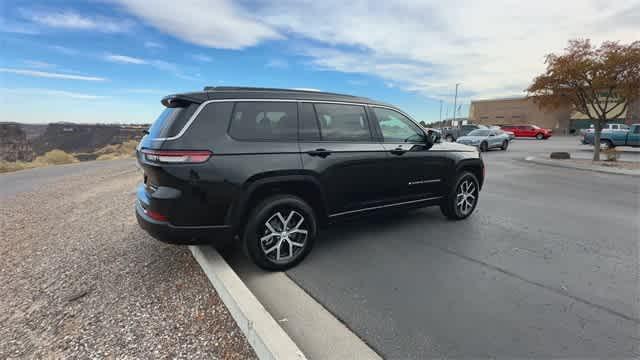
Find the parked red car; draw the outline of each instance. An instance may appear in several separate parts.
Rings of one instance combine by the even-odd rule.
[[[500,128],[505,131],[509,131],[514,133],[515,137],[534,137],[539,140],[551,138],[552,134],[552,130],[550,129],[541,128],[535,125],[504,125]]]

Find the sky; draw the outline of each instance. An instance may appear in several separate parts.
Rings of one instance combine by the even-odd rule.
[[[442,107],[442,118],[453,117],[455,84],[459,83],[458,116],[467,116],[469,102],[473,99],[524,96],[524,91],[534,77],[545,69],[545,54],[563,51],[569,39],[586,38],[597,44],[608,39],[628,43],[640,39],[640,0],[614,2],[601,0],[533,1],[459,0],[439,1],[279,0],[275,1],[221,0],[143,0],[29,1],[1,0],[0,5],[0,120],[33,123],[60,122],[150,123],[162,112],[161,98],[171,93],[200,90],[205,86],[249,86],[315,89],[363,96],[397,105],[418,120],[438,121]]]

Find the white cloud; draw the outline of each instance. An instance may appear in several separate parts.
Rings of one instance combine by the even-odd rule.
[[[146,60],[134,57],[124,55],[112,54],[107,54],[104,58],[108,61],[117,63],[126,64],[145,64],[149,63]]]
[[[82,93],[72,92],[61,90],[50,89],[36,88],[0,88],[0,93],[10,94],[29,95],[43,95],[50,96],[65,97],[74,99],[89,100],[95,100],[107,98],[106,96],[95,95]]]
[[[177,5],[176,1],[162,0],[111,0],[120,4],[127,10],[161,31],[191,43],[203,46],[230,49],[240,49],[255,45],[266,40],[283,38],[280,34],[271,27],[261,22],[229,0],[183,0]]]
[[[124,9],[163,32],[194,44],[212,48],[240,49],[260,44],[270,40],[283,40],[285,35],[295,40],[294,48],[297,53],[308,57],[311,65],[318,69],[374,75],[395,87],[440,99],[451,99],[455,83],[461,83],[460,96],[463,102],[472,97],[489,97],[521,95],[532,79],[544,69],[544,57],[547,53],[562,51],[571,38],[590,38],[596,43],[606,40],[619,40],[623,42],[638,40],[638,19],[640,15],[640,0],[605,2],[601,0],[566,1],[542,0],[531,2],[492,0],[454,0],[446,2],[431,0],[411,0],[400,2],[378,1],[342,1],[334,0],[312,1],[286,0],[252,3],[223,0],[186,0],[176,7],[173,0],[110,0],[121,4]]]
[[[165,48],[165,45],[161,43],[152,41],[145,41],[144,44],[145,47],[151,49],[161,49]]]
[[[315,48],[303,48],[302,52],[311,57],[314,66],[345,72],[374,74],[401,88],[438,98],[447,97],[451,94],[455,83],[461,82],[462,96],[497,96],[520,95],[535,75],[544,70],[544,54],[563,50],[568,39],[579,37],[590,38],[597,42],[604,40],[618,40],[629,42],[638,39],[637,21],[618,21],[622,13],[625,19],[636,18],[640,15],[640,2],[603,3],[597,0],[562,2],[547,0],[532,2],[520,2],[457,0],[446,2],[421,0],[402,2],[345,2],[334,0],[310,1],[301,6],[295,1],[284,0],[263,7],[258,17],[282,32],[289,32],[314,41]]]
[[[265,66],[271,68],[281,69],[285,69],[289,67],[289,63],[285,60],[284,59],[276,58],[277,59],[273,59],[269,60]]]
[[[201,62],[211,62],[213,59],[209,56],[202,54],[192,54],[191,57],[195,60]]]
[[[133,26],[133,22],[128,20],[122,20],[99,16],[88,16],[69,10],[60,11],[51,9],[43,10],[35,10],[21,9],[20,11],[23,17],[33,22],[46,27],[57,28],[72,30],[90,30],[108,33],[121,33],[130,31]]]
[[[29,67],[34,68],[44,69],[49,68],[55,68],[56,66],[57,65],[53,64],[47,62],[35,60],[24,60],[23,63]]]
[[[49,72],[40,71],[24,69],[0,68],[0,72],[9,73],[20,75],[35,77],[48,78],[63,79],[70,80],[93,81],[104,81],[108,79],[101,77],[87,76],[67,74],[63,73]]]
[[[52,49],[65,55],[76,55],[80,52],[78,50],[71,48],[63,46],[57,45],[53,45],[48,47]]]

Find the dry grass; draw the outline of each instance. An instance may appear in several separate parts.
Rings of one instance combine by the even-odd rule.
[[[52,165],[57,165],[73,163],[79,161],[74,156],[61,150],[56,149],[48,152],[41,156],[39,156],[31,162],[15,161],[17,162],[0,161],[0,173],[10,172],[27,169]]]
[[[48,152],[43,155],[38,157],[31,162],[15,161],[17,162],[0,161],[0,173],[12,172],[27,169],[52,165],[68,164],[78,162],[78,159],[72,154],[67,153],[61,150],[56,149]],[[138,143],[136,140],[130,140],[120,144],[108,145],[100,149],[96,150],[93,154],[97,155],[96,160],[111,160],[128,158],[134,156],[136,147]]]
[[[97,160],[109,160],[127,158],[134,156],[136,147],[138,143],[136,140],[130,140],[120,144],[108,145],[94,152],[94,153],[98,155]]]

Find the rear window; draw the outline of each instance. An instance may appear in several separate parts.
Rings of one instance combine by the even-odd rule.
[[[268,140],[297,140],[298,122],[297,103],[291,102],[239,102],[235,104],[228,135],[238,140],[257,141]]]
[[[163,138],[176,136],[185,125],[198,107],[200,105],[191,103],[181,107],[175,107],[167,108],[161,113],[148,130],[150,138]]]
[[[320,127],[322,140],[327,141],[371,141],[371,135],[364,107],[356,105],[328,104],[319,103],[314,105]]]

